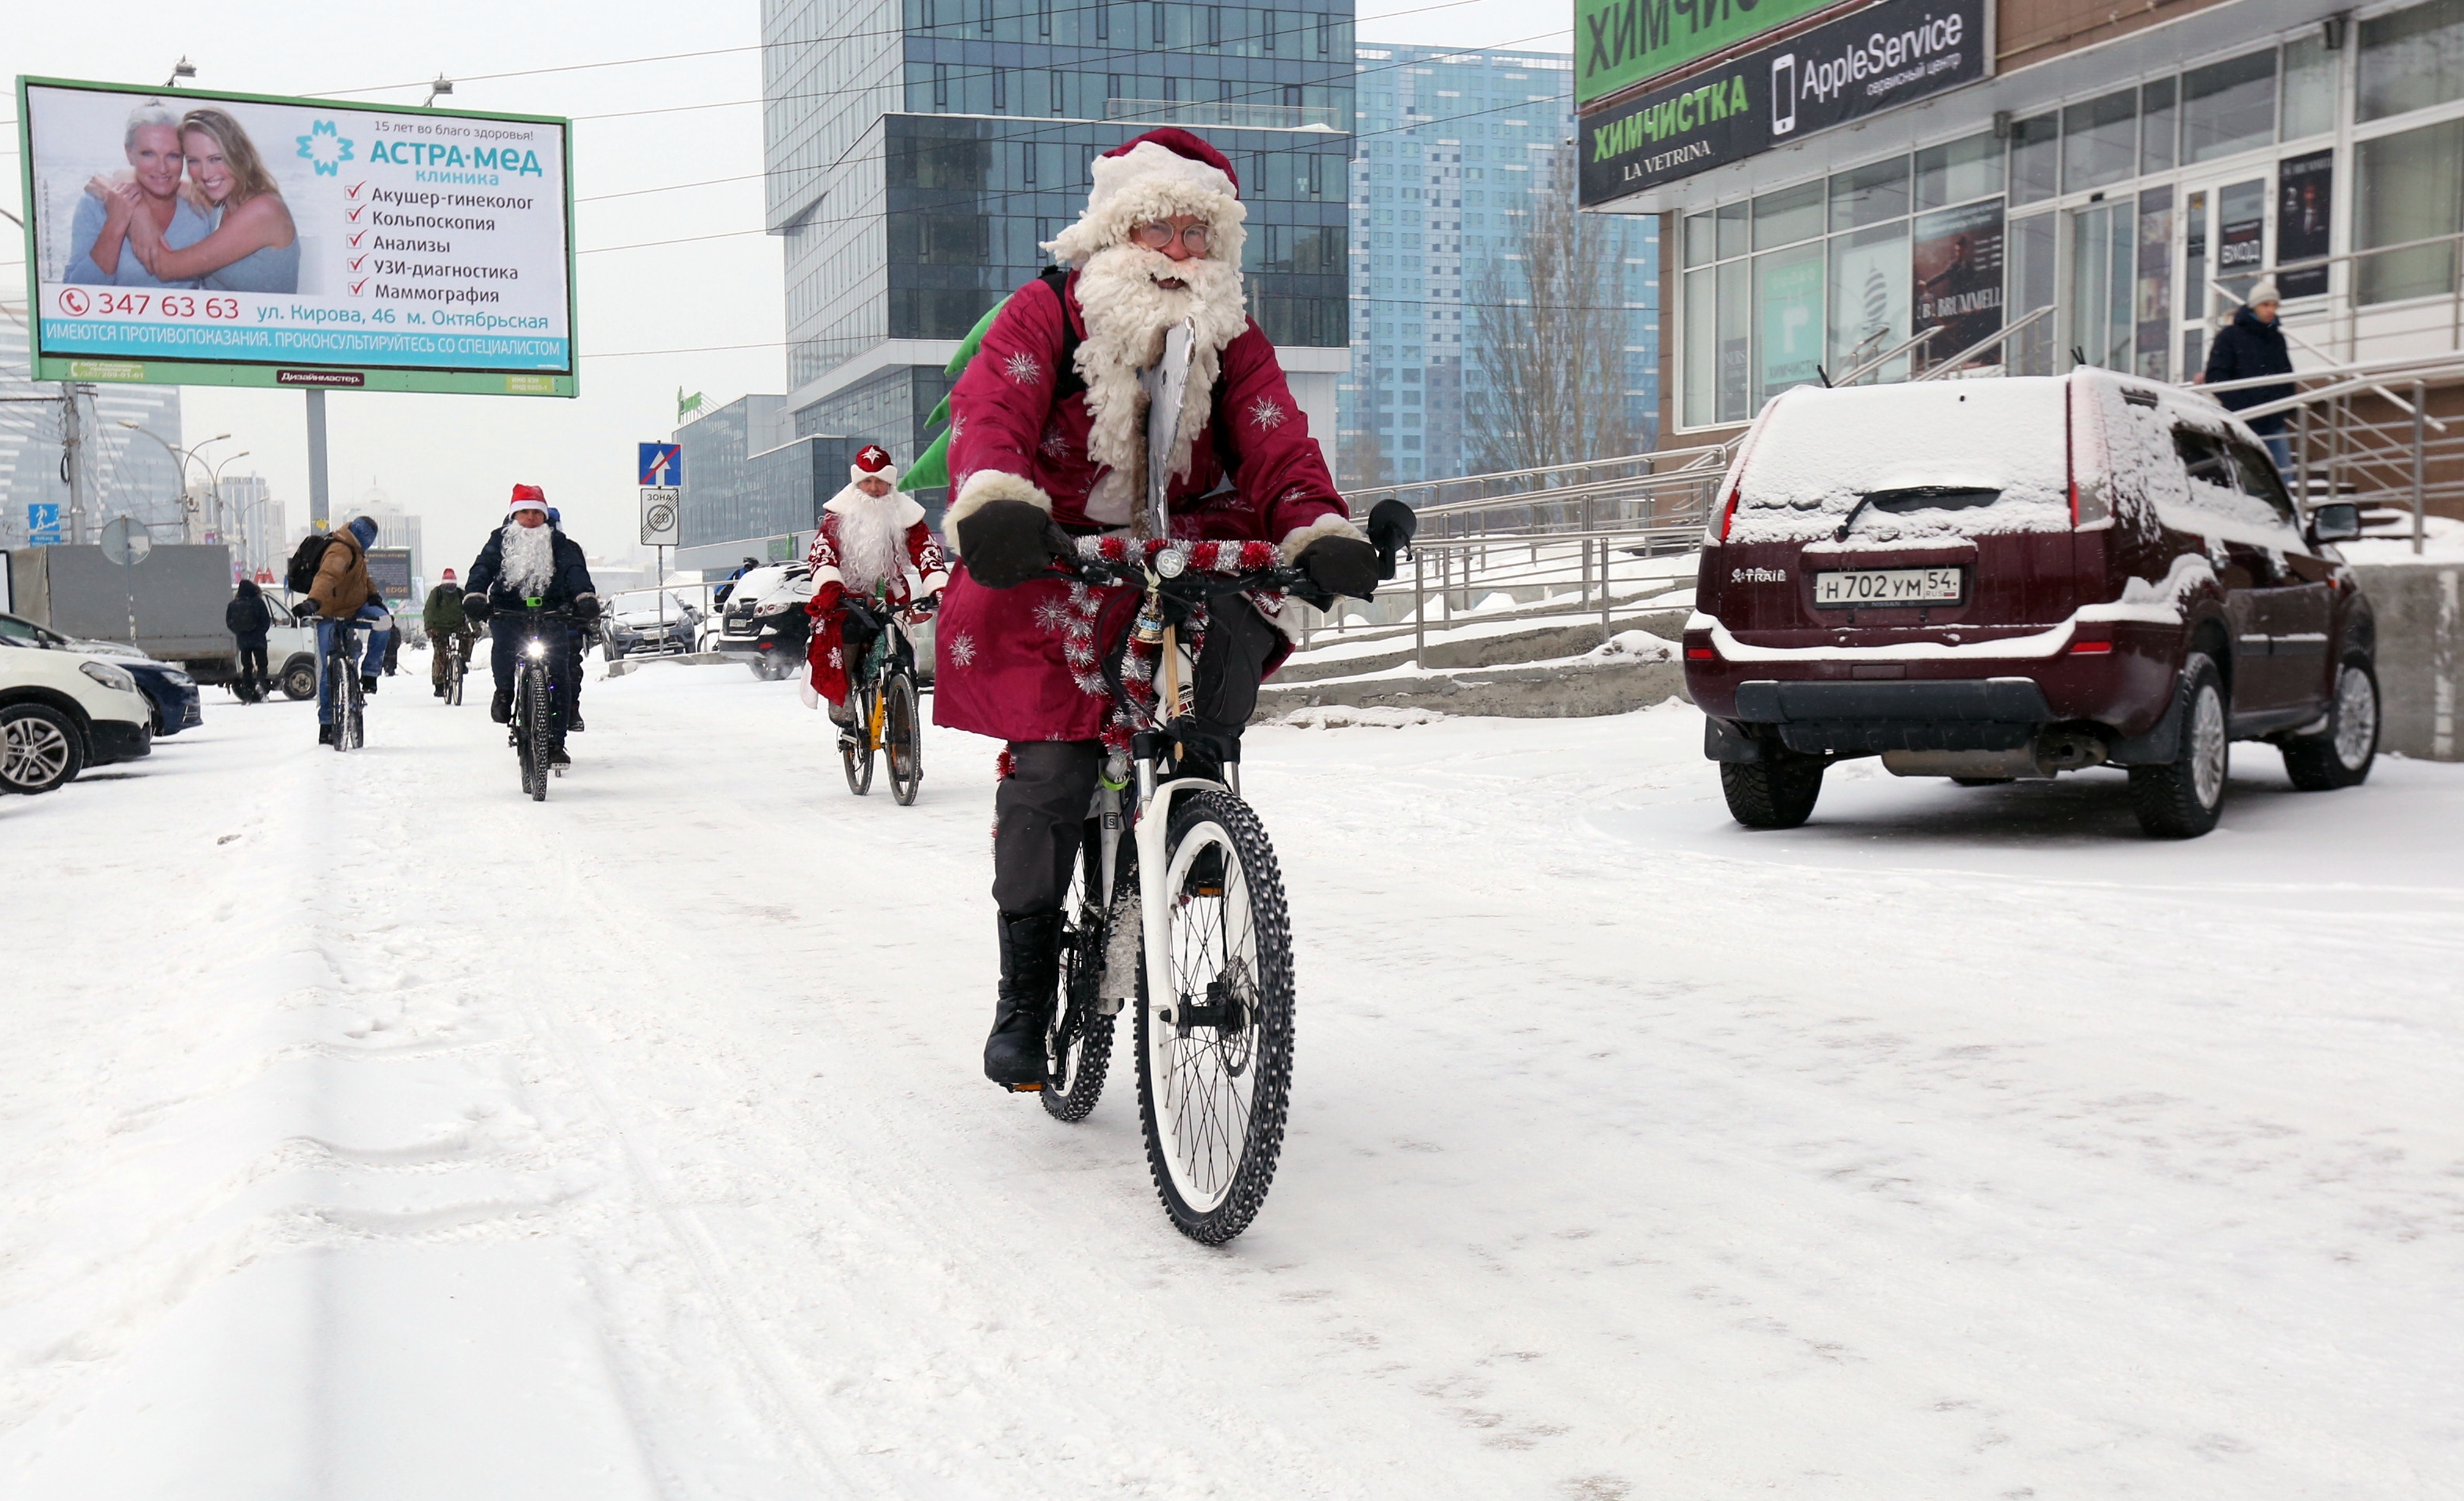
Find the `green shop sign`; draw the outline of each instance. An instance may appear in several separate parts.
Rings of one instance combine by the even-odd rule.
[[[1736,45],[1771,29],[1837,5],[1839,0],[1575,0],[1576,98],[1578,106]]]

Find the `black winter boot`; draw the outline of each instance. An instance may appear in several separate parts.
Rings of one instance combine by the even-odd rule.
[[[495,722],[501,724],[510,723],[512,716],[512,691],[499,689],[494,693],[491,707],[491,716]]]
[[[984,1048],[984,1070],[989,1080],[1014,1090],[1039,1090],[1045,1078],[1044,1038],[1057,997],[1059,912],[1022,915],[1000,914],[997,920],[1000,940],[1001,973],[995,1023]]]

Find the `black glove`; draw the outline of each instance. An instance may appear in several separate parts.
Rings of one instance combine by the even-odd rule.
[[[595,621],[599,616],[602,605],[595,593],[585,593],[576,596],[571,605],[571,611],[580,620],[585,622]]]
[[[484,593],[473,592],[465,595],[463,603],[463,611],[466,622],[473,624],[484,624],[493,613],[493,607]]]
[[[303,599],[292,606],[291,612],[296,618],[304,618],[318,612],[319,607],[313,600]]]
[[[997,499],[986,502],[957,523],[959,550],[974,579],[991,588],[1009,588],[1048,574],[1053,558],[1072,555],[1075,545],[1045,511],[1023,500]]]
[[[1379,577],[1377,550],[1370,543],[1356,539],[1331,535],[1317,539],[1305,546],[1294,562],[1320,587],[1331,594],[1349,596],[1365,600],[1373,597]]]

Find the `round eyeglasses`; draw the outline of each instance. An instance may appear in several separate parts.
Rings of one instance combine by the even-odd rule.
[[[1144,248],[1160,252],[1173,243],[1177,234],[1172,225],[1161,221],[1150,221],[1136,226],[1131,233],[1134,242]],[[1192,254],[1204,255],[1210,248],[1211,232],[1205,224],[1194,224],[1177,232],[1177,237],[1183,247]]]

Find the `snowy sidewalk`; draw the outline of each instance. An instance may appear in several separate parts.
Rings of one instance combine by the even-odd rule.
[[[1977,791],[1841,767],[1808,828],[1752,835],[1727,822],[1689,708],[1600,718],[1252,731],[1246,776],[1292,887],[1301,984],[1295,1105],[1281,1176],[1254,1230],[1221,1252],[1182,1242],[1153,1203],[1127,1062],[1092,1120],[1068,1129],[976,1073],[990,1001],[989,743],[935,732],[918,806],[847,794],[821,717],[743,672],[696,669],[592,684],[575,771],[534,806],[481,703],[445,710],[407,673],[374,700],[365,753],[318,751],[307,706],[209,704],[206,727],[51,797],[0,801],[0,907],[8,926],[0,1124],[11,1192],[0,1234],[0,1495],[55,1498],[1021,1497],[2439,1496],[2464,1468],[2463,1267],[2464,768],[2388,761],[2356,792],[2292,794],[2271,750],[2242,745],[2223,829],[2189,845],[2139,840],[2118,775]]]

